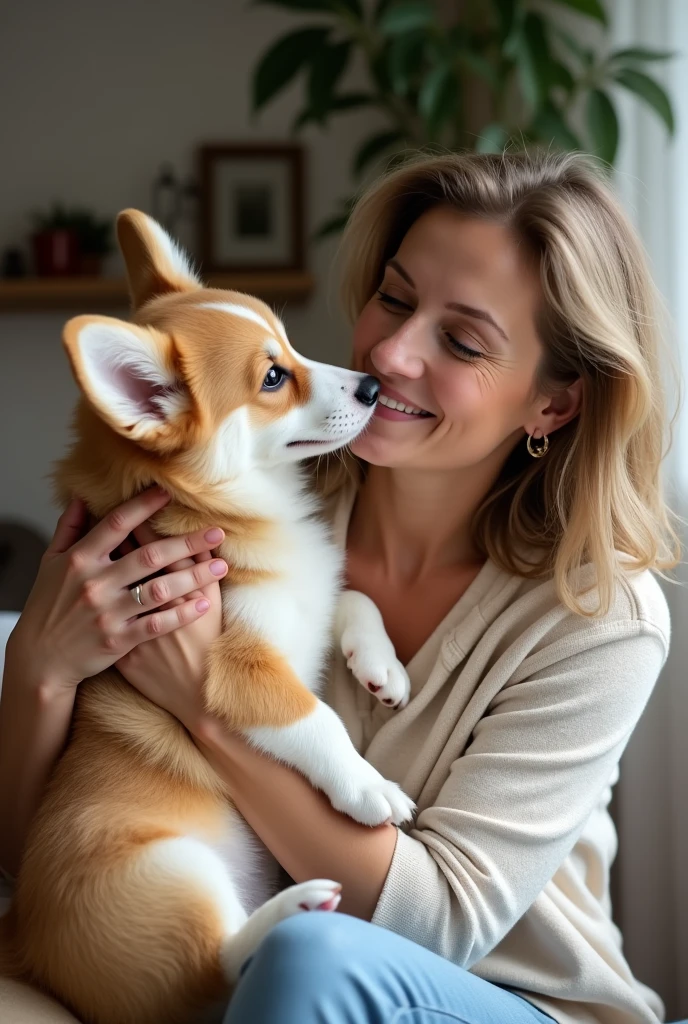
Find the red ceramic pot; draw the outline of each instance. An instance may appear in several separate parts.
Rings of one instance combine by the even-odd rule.
[[[68,229],[48,229],[35,234],[32,239],[36,272],[40,276],[71,276],[80,274],[81,260],[79,237],[75,231]]]

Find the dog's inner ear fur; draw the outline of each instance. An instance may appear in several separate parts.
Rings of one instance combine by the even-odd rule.
[[[138,310],[147,302],[155,297],[173,292],[182,292],[201,289],[202,283],[195,274],[186,255],[156,221],[139,211],[126,209],[117,217],[117,235],[120,248],[124,257],[129,287],[134,309]]]
[[[84,393],[101,417],[120,433],[135,440],[144,440],[192,409],[191,396],[175,365],[171,339],[160,331],[105,318],[80,317],[65,327],[65,343],[69,351],[76,378]]]

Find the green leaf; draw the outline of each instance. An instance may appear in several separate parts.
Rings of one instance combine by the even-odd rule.
[[[502,153],[509,139],[509,135],[506,129],[503,125],[497,123],[493,123],[486,126],[481,132],[477,139],[475,146],[475,151],[479,153]]]
[[[532,122],[531,129],[543,144],[549,145],[553,143],[563,150],[580,150],[582,147],[579,139],[569,127],[561,113],[549,99],[543,105],[536,115]]]
[[[615,109],[607,93],[600,89],[593,89],[588,96],[586,112],[586,118],[589,135],[592,143],[593,152],[603,160],[610,164],[614,163],[619,141],[619,125]]]
[[[435,138],[445,124],[456,111],[458,90],[457,81],[452,68],[449,64],[441,64],[431,69],[424,79],[418,94],[418,109],[428,127],[428,131],[431,138]]]
[[[556,0],[556,2],[567,6],[583,14],[596,19],[606,26],[607,24],[607,17],[606,12],[600,0]]]
[[[517,0],[494,0],[494,5],[496,8],[500,26],[500,30],[502,39],[506,39],[513,30],[515,21],[517,6]]]
[[[377,134],[369,138],[362,144],[357,153],[353,165],[353,172],[356,176],[360,175],[364,168],[371,162],[384,152],[403,140],[404,136],[400,131],[396,130]]]
[[[334,90],[347,65],[351,50],[351,43],[348,39],[332,45],[321,46],[316,52],[311,62],[308,87],[309,107],[316,116],[316,120],[323,122],[330,111]]]
[[[494,64],[484,56],[472,49],[464,49],[459,54],[459,59],[469,70],[482,79],[496,92],[500,87],[501,83],[499,74]]]
[[[415,31],[398,36],[393,39],[387,51],[387,66],[390,82],[395,93],[400,96],[404,96],[408,94],[414,74],[418,72],[421,64],[426,37],[424,31]]]
[[[331,112],[343,112],[370,105],[374,102],[374,97],[370,94],[359,92],[352,92],[333,97],[331,101]]]
[[[305,65],[310,63],[318,49],[324,45],[330,30],[323,27],[312,27],[298,30],[280,39],[263,55],[254,73],[253,88],[253,109],[258,110],[287,85]]]
[[[306,11],[332,14],[337,13],[343,8],[360,17],[362,16],[362,9],[359,0],[254,0],[257,4],[277,6],[295,11]]]
[[[613,74],[614,80],[640,98],[648,105],[654,109],[664,122],[670,134],[674,135],[675,127],[674,116],[671,101],[662,86],[653,79],[641,72],[630,68],[621,68]]]
[[[390,36],[399,35],[428,25],[435,20],[435,12],[432,6],[424,0],[404,0],[400,3],[396,3],[385,10],[379,21],[379,29],[382,34]]]
[[[550,65],[550,85],[562,88],[568,96],[572,93],[575,87],[575,82],[572,74],[569,68],[564,64],[557,60],[552,59]]]
[[[393,0],[378,0],[378,1],[373,14],[373,22],[376,26],[380,19],[390,6]]]
[[[516,54],[517,66],[524,96],[530,106],[537,109],[546,98],[551,79],[551,60],[544,21],[541,16],[531,12],[526,15],[519,38]]]
[[[666,51],[654,50],[642,47],[632,47],[615,51],[610,54],[608,59],[610,63],[612,62],[625,65],[630,64],[661,61],[673,59],[677,54],[672,51]]]
[[[560,41],[577,59],[584,67],[588,68],[592,66],[595,59],[595,55],[594,51],[586,47],[575,37],[569,33],[555,27],[554,32],[556,36]]]
[[[328,113],[330,117],[337,113],[342,113],[373,104],[375,97],[364,93],[351,93],[332,97],[330,103]],[[321,117],[318,111],[307,106],[294,121],[291,129],[294,134],[307,124],[313,122],[317,123],[321,122]]]

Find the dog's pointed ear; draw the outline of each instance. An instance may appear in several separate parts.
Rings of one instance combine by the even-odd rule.
[[[172,339],[162,331],[101,316],[80,316],[68,321],[63,332],[63,343],[67,351],[75,378],[86,398],[102,419],[120,434],[148,447],[169,444],[179,435],[183,419],[188,417],[193,405],[190,393],[180,375]]]
[[[138,310],[150,299],[167,293],[188,291],[203,288],[202,282],[196,276],[186,255],[160,225],[150,217],[140,211],[129,209],[120,213],[117,218],[117,238],[124,258],[130,294],[134,310]]]

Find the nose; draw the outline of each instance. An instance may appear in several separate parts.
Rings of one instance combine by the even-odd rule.
[[[354,397],[365,406],[373,406],[377,400],[380,389],[380,383],[378,379],[371,375],[366,375],[360,382],[355,393]]]
[[[424,356],[428,348],[425,332],[419,327],[407,321],[397,332],[375,344],[370,353],[370,360],[375,371],[385,378],[396,376],[411,378],[420,378],[424,372]]]

